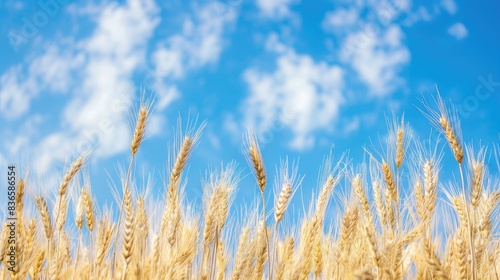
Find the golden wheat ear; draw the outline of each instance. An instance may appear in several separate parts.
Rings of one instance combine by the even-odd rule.
[[[427,118],[434,127],[444,135],[456,160],[460,164],[462,164],[464,158],[464,154],[462,142],[462,133],[459,119],[456,111],[452,109],[448,109],[438,90],[437,91],[437,96],[434,100],[434,102],[437,106],[437,110],[432,107],[425,99],[420,100],[425,108],[418,108],[421,113]]]
[[[46,200],[40,196],[36,195],[36,206],[39,212],[41,217],[44,230],[46,239],[49,240],[52,238],[53,232],[52,221],[50,217],[50,213]]]
[[[246,134],[244,145],[244,153],[249,163],[253,168],[259,190],[263,194],[266,187],[267,179],[266,170],[261,152],[257,138],[255,132],[248,130]]]
[[[182,211],[180,203],[180,198],[181,194],[179,189],[180,185],[181,176],[191,155],[191,152],[198,143],[206,125],[206,121],[202,121],[198,126],[197,122],[197,118],[193,119],[188,119],[186,128],[183,132],[182,119],[179,117],[177,121],[177,125],[175,139],[173,147],[169,152],[169,156],[167,164],[170,169],[170,176],[168,184],[164,184],[167,186],[167,200],[166,198],[161,224],[161,232],[166,233],[168,242],[172,247],[176,241],[177,230],[180,222]]]
[[[177,121],[177,126],[175,134],[175,140],[172,148],[169,152],[169,158],[168,163],[170,170],[170,179],[168,187],[169,187],[168,191],[170,192],[170,187],[176,187],[178,184],[182,173],[191,155],[192,150],[199,142],[201,136],[206,125],[206,121],[202,121],[198,126],[197,119],[192,120],[188,118],[186,129],[183,131],[181,118],[179,117]]]
[[[277,224],[281,221],[290,201],[291,197],[293,191],[292,186],[290,181],[285,181],[283,184],[280,192],[278,198],[275,203],[275,223]]]
[[[70,182],[80,170],[81,170],[85,163],[89,155],[89,152],[83,152],[78,158],[74,160],[65,174],[60,184],[59,191],[59,195],[63,197],[66,193]]]
[[[139,110],[139,112],[136,125],[134,132],[133,137],[130,148],[131,150],[131,154],[134,156],[137,152],[139,147],[143,140],[146,127],[146,123],[148,118],[148,110],[145,106],[141,106]]]
[[[352,186],[360,203],[362,209],[364,214],[367,219],[367,221],[373,229],[374,231],[373,222],[373,215],[369,202],[368,197],[366,194],[364,186],[363,188],[362,175],[359,173],[354,176],[354,177],[351,181]]]
[[[130,149],[132,157],[134,157],[143,141],[145,137],[146,132],[150,118],[154,109],[154,98],[147,99],[142,95],[139,107],[133,118],[135,120],[130,123],[134,123],[133,130],[132,139],[130,145]]]
[[[470,202],[474,208],[479,208],[485,185],[489,183],[485,181],[488,172],[487,165],[485,161],[486,157],[487,151],[486,147],[480,147],[476,152],[473,145],[466,145],[465,150],[467,157],[467,169],[468,184],[470,187]]]
[[[304,177],[302,176],[298,176],[298,162],[296,163],[292,162],[291,166],[289,166],[288,158],[281,161],[279,169],[278,174],[275,178],[275,185],[274,189],[275,199],[274,211],[275,223],[278,224],[283,218],[285,212],[295,192],[301,184]]]
[[[410,124],[405,122],[404,114],[399,118],[393,113],[391,117],[386,117],[386,121],[389,135],[388,134],[387,145],[388,145],[385,158],[388,159],[392,159],[398,171],[402,168],[403,162],[407,154],[410,144],[410,143],[413,138],[413,131],[410,126]]]

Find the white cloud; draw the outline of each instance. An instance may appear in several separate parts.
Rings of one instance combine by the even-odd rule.
[[[70,85],[72,71],[83,64],[82,56],[72,56],[69,52],[65,52],[54,46],[50,46],[44,54],[33,59],[28,66],[26,75],[20,65],[12,67],[2,74],[0,78],[0,114],[9,119],[16,119],[26,114],[29,110],[33,101],[41,92],[46,91],[53,93],[64,93],[69,89]]]
[[[221,12],[220,8],[215,1],[200,8],[196,8],[194,17],[185,19],[182,26],[182,31],[178,34],[169,37],[164,40],[155,51],[152,56],[155,67],[156,75],[162,78],[167,78],[176,80],[184,77],[186,71],[200,68],[206,65],[218,61],[224,45],[223,36],[236,18],[236,9],[232,8],[228,8]]]
[[[156,135],[157,135],[164,131],[165,125],[165,118],[157,114],[155,114],[150,117],[150,118],[147,129],[147,135],[145,136]]]
[[[160,47],[153,53],[152,57],[154,62],[156,66],[156,73],[162,77],[170,77],[174,79],[179,79],[183,77],[184,73],[184,69],[182,53],[183,49],[171,49],[164,47]]]
[[[82,66],[84,62],[84,57],[81,53],[74,55],[69,52],[64,51],[55,46],[52,46],[48,48],[47,52],[37,58],[30,64],[29,71],[30,72],[29,77],[38,77],[38,82],[39,90],[43,89],[53,93],[67,93],[71,85],[71,75],[74,70]]]
[[[358,130],[361,124],[360,117],[358,116],[356,116],[352,118],[347,120],[343,120],[344,124],[342,126],[342,133],[345,135],[347,135],[354,131]]]
[[[378,0],[368,1],[368,9],[373,10],[378,22],[379,22],[383,25],[387,25],[394,21],[400,17],[407,14],[410,10],[412,5],[411,1],[407,0],[400,1]]]
[[[370,93],[375,96],[387,95],[404,86],[404,81],[401,77],[401,69],[410,62],[410,52],[404,41],[404,33],[400,25],[410,26],[420,21],[431,21],[444,10],[451,14],[456,13],[457,7],[453,0],[441,0],[426,7],[422,5],[414,7],[412,1],[408,0],[396,2],[384,0],[380,1],[371,0],[367,1],[361,1],[345,2],[345,6],[326,13],[323,22],[324,30],[335,35],[335,39],[341,47],[339,51],[333,47],[329,48],[333,51],[331,57],[337,57],[344,63],[352,67],[362,82],[367,85]],[[459,39],[463,39],[467,34],[466,28],[460,23],[449,28],[449,33]]]
[[[256,3],[260,11],[262,16],[267,17],[265,18],[282,19],[288,17],[292,14],[290,8],[291,5],[296,3],[296,0],[257,0]]]
[[[41,115],[37,114],[32,114],[34,115],[29,116],[24,123],[19,125],[19,130],[24,132],[20,134],[16,134],[12,133],[11,137],[5,138],[1,143],[10,149],[8,151],[11,156],[20,155],[26,152],[26,148],[29,144],[31,138],[36,135],[37,131],[37,127],[43,124],[44,119]],[[7,134],[11,134],[11,131],[6,132]]]
[[[133,95],[136,91],[131,81],[132,74],[146,59],[146,45],[154,29],[159,22],[157,7],[150,1],[130,0],[124,5],[109,5],[99,16],[96,29],[89,39],[83,41],[80,45],[87,60],[83,73],[81,88],[69,103],[64,112],[64,121],[66,128],[64,136],[69,143],[79,145],[91,139],[98,141],[98,148],[94,155],[98,157],[104,157],[116,154],[127,149],[130,131],[127,123],[123,116],[124,111],[131,103]]]
[[[401,69],[410,61],[410,53],[404,42],[404,33],[399,25],[400,21],[413,21],[421,19],[408,19],[413,16],[412,7],[412,1],[407,0],[395,2],[385,0],[381,1],[370,0],[349,2],[345,5],[325,14],[322,24],[324,30],[334,35],[337,47],[331,44],[332,58],[338,59],[342,62],[344,67],[351,67],[357,75],[353,80],[357,78],[368,87],[369,93],[374,96],[389,95],[404,84],[404,80],[400,76]]]
[[[97,21],[98,25],[93,35],[84,43],[87,50],[91,53],[97,55],[103,55],[126,56],[138,50],[147,43],[146,39],[150,37],[153,29],[159,22],[158,11],[153,1],[146,1],[130,0],[124,5],[111,4],[104,8]]]
[[[407,26],[411,26],[420,21],[430,21],[434,19],[440,15],[444,12],[446,12],[451,15],[455,15],[458,9],[456,4],[454,0],[442,0],[432,3],[433,4],[428,3],[420,5],[415,9],[411,11],[407,14],[406,18],[403,19],[402,23]]]
[[[441,1],[441,5],[448,13],[452,14],[455,14],[457,10],[457,6],[454,0],[443,0]]]
[[[324,19],[322,23],[323,28],[328,31],[333,32],[337,31],[340,28],[351,28],[357,24],[359,19],[359,15],[360,11],[355,8],[340,8],[331,12],[327,12]]]
[[[357,73],[359,77],[368,87],[371,94],[380,96],[392,93],[395,89],[403,84],[403,80],[399,75],[400,69],[410,61],[410,53],[403,41],[404,35],[401,29],[398,25],[393,24],[378,33],[366,33],[361,31],[350,34],[344,42],[341,52],[343,61],[351,65]]]
[[[456,38],[457,40],[461,40],[468,36],[468,31],[467,29],[462,23],[458,22],[454,24],[448,29],[448,33],[452,36]]]
[[[151,56],[154,69],[151,74],[155,81],[153,87],[158,97],[156,108],[162,110],[181,94],[171,82],[182,79],[189,71],[198,69],[218,61],[225,44],[223,38],[225,33],[236,19],[237,13],[236,7],[229,5],[225,5],[221,9],[221,2],[212,2],[203,6],[195,8],[194,15],[185,19],[180,32],[168,37],[161,42]]]
[[[345,102],[342,95],[343,83],[343,71],[338,65],[330,65],[324,62],[315,62],[310,56],[297,54],[294,50],[289,49],[278,54],[277,62],[277,68],[273,73],[268,73],[252,68],[245,71],[244,78],[248,85],[250,94],[242,106],[244,117],[245,126],[254,128],[264,139],[266,134],[275,132],[283,127],[287,128],[294,134],[289,144],[292,148],[299,149],[311,148],[315,141],[314,132],[321,130],[331,130],[339,112],[340,106]],[[230,122],[225,124],[234,130]]]
[[[29,110],[31,99],[39,93],[33,80],[25,80],[21,73],[21,67],[13,67],[5,72],[0,78],[0,112],[6,119],[13,119],[21,116]]]
[[[403,20],[403,24],[407,26],[411,26],[420,21],[430,21],[434,18],[433,17],[427,8],[423,6],[419,6],[415,11],[409,13],[407,17]]]

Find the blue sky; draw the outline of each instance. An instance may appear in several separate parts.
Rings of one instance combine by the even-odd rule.
[[[338,158],[347,149],[354,164],[363,161],[363,147],[387,137],[386,116],[404,114],[419,137],[427,138],[432,127],[414,105],[422,107],[418,98],[435,96],[437,84],[444,99],[454,104],[459,111],[465,141],[492,145],[499,141],[500,67],[500,38],[494,26],[500,26],[500,4],[496,1],[327,1],[284,0],[158,1],[153,0],[105,1],[26,1],[0,0],[0,125],[2,132],[0,147],[0,161],[3,167],[9,162],[18,162],[23,168],[29,165],[38,189],[54,189],[64,169],[81,146],[93,141],[95,148],[87,169],[91,176],[94,191],[101,201],[110,201],[109,182],[118,183],[118,169],[128,163],[131,132],[131,108],[136,108],[143,90],[156,96],[147,138],[140,150],[135,168],[136,178],[142,178],[144,173],[151,173],[157,178],[156,191],[162,190],[161,177],[165,172],[168,142],[173,140],[173,128],[179,115],[186,121],[189,115],[208,122],[200,142],[194,151],[186,174],[189,179],[187,194],[188,201],[199,202],[201,195],[200,181],[208,167],[219,167],[221,162],[237,161],[242,177],[236,203],[250,202],[257,191],[242,151],[243,134],[249,126],[256,130],[271,179],[280,158],[300,159],[299,174],[306,175],[301,191],[306,199],[317,186],[317,177],[323,157],[331,152]],[[451,154],[446,149],[443,164],[453,164]]]

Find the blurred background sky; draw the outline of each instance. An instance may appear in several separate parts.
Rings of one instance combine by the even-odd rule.
[[[54,191],[67,165],[83,147],[90,144],[95,149],[85,171],[90,175],[94,193],[100,203],[112,203],[110,184],[119,185],[119,169],[128,166],[132,124],[142,93],[156,98],[147,137],[137,155],[134,175],[140,183],[149,172],[156,180],[152,197],[164,193],[162,180],[166,172],[169,143],[173,141],[176,118],[207,120],[207,125],[199,144],[194,150],[185,177],[189,179],[185,194],[188,201],[199,205],[202,195],[201,181],[209,167],[218,168],[222,162],[236,161],[242,178],[236,198],[236,208],[251,202],[258,192],[249,167],[242,152],[244,133],[249,126],[256,130],[272,184],[279,159],[300,160],[298,173],[306,176],[296,198],[297,208],[318,188],[318,175],[323,158],[331,152],[337,160],[345,150],[356,167],[365,157],[363,147],[378,146],[387,136],[387,117],[404,115],[419,138],[427,139],[433,128],[418,109],[422,97],[432,100],[438,87],[444,99],[458,108],[465,142],[491,145],[499,142],[500,114],[500,35],[496,27],[500,26],[500,1],[414,1],[246,0],[190,1],[170,0],[86,1],[50,0],[28,1],[0,0],[0,160],[3,171],[6,164],[15,162],[24,170],[30,165],[32,182],[38,190]],[[458,171],[448,148],[444,146],[444,179],[450,180]]]

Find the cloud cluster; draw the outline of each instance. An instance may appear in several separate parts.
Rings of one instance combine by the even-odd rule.
[[[87,36],[79,38],[71,38],[71,44],[54,44],[42,53],[33,53],[28,61],[11,67],[0,76],[0,113],[23,126],[32,119],[31,105],[46,94],[64,94],[60,100],[65,100],[63,114],[54,118],[60,120],[59,125],[53,125],[50,132],[39,138],[26,138],[22,131],[14,129],[12,142],[4,144],[4,149],[14,153],[12,143],[17,143],[17,151],[23,147],[37,151],[31,164],[38,175],[48,173],[55,163],[65,161],[69,155],[80,152],[90,146],[94,148],[94,159],[106,158],[128,150],[130,136],[130,123],[127,118],[130,108],[137,107],[133,102],[141,95],[143,86],[151,86],[156,96],[156,108],[149,134],[159,133],[164,109],[180,95],[173,82],[182,78],[189,71],[217,61],[223,46],[222,39],[225,28],[235,17],[235,8],[221,10],[219,5],[215,2],[195,7],[194,15],[185,19],[184,28],[180,31],[160,39],[154,52],[150,54],[150,49],[155,33],[161,23],[160,13],[162,9],[152,0],[129,0],[122,4],[111,2],[100,4],[99,9],[86,9],[85,17],[95,18],[95,25]],[[154,83],[146,85],[137,84],[135,76],[146,68],[146,77],[138,82],[151,82],[145,78],[151,78]],[[147,64],[150,58],[153,62],[153,69],[149,69]],[[176,63],[177,70],[169,68],[168,64]],[[175,55],[165,57],[165,51]],[[59,109],[52,113],[49,108],[49,114],[58,114]],[[179,57],[179,61],[175,62],[175,56]]]
[[[352,67],[358,75],[359,79],[367,86],[371,94],[380,96],[392,94],[396,89],[404,84],[403,80],[400,76],[403,67],[409,63],[410,59],[410,52],[404,42],[404,36],[403,32],[399,26],[395,24],[391,24],[386,28],[375,33],[368,34],[363,31],[354,32],[348,35],[342,45],[341,53],[342,55],[341,59],[348,65]]]
[[[243,104],[245,126],[253,127],[264,139],[266,134],[271,132],[279,126],[283,126],[293,132],[293,138],[290,142],[291,147],[297,149],[311,148],[314,143],[314,132],[332,129],[332,123],[338,115],[340,106],[344,103],[342,91],[344,85],[342,69],[338,65],[315,61],[309,55],[296,53],[293,49],[287,47],[276,41],[276,36],[271,36],[267,45],[272,50],[277,52],[276,70],[270,73],[256,68],[247,69],[244,74],[244,80],[248,83],[250,95]]]
[[[388,1],[354,1],[340,5],[334,9],[325,13],[321,26],[328,36],[334,36],[338,46],[331,49],[335,64],[313,59],[310,55],[297,53],[291,45],[279,43],[280,34],[272,34],[266,44],[267,50],[275,54],[275,71],[264,71],[254,67],[246,70],[243,77],[249,88],[249,94],[241,106],[244,116],[242,121],[244,125],[250,125],[263,134],[268,133],[277,127],[291,131],[293,136],[289,144],[293,149],[303,149],[310,148],[314,145],[317,132],[324,131],[331,132],[335,130],[335,124],[339,121],[341,109],[354,105],[359,100],[388,96],[405,85],[400,73],[410,60],[410,52],[405,43],[405,37],[402,27],[397,23],[411,12],[411,1],[399,1],[395,3]],[[288,11],[290,1],[270,1],[267,8],[259,6],[264,17],[278,8],[271,9],[272,5],[283,5],[281,10]],[[349,96],[350,89],[361,86],[367,87],[366,91]],[[234,118],[228,118],[226,125],[234,128]],[[355,76],[347,77],[347,72],[355,72]],[[359,127],[359,123],[351,123],[353,128]],[[280,17],[275,13],[275,19]]]

